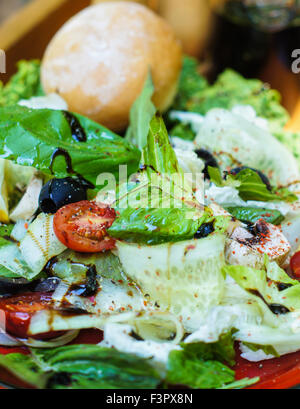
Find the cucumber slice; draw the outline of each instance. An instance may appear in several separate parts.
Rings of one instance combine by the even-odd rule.
[[[66,248],[57,238],[53,229],[53,220],[54,216],[51,216],[41,213],[30,226],[25,236],[20,243],[20,251],[25,261],[34,273],[40,273],[50,259],[62,253]]]
[[[199,318],[203,317],[211,307],[220,303],[225,285],[223,275],[221,271],[225,263],[224,249],[225,245],[225,235],[215,233],[204,239],[187,241],[176,243],[170,243],[154,246],[147,246],[117,241],[118,256],[127,276],[139,285],[143,292],[150,295],[150,301],[159,305],[163,311],[169,311],[182,319],[186,329],[197,329],[199,325]]]

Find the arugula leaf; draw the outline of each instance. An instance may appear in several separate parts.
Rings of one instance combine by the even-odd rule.
[[[59,376],[53,376],[49,384],[51,388],[89,389],[93,388],[102,389],[129,389],[133,388],[140,389],[156,388],[161,381],[160,377],[156,371],[147,361],[134,355],[118,352],[117,350],[91,345],[71,345],[58,348],[50,349],[36,350],[32,351],[33,355],[39,364],[41,368],[49,368],[53,372],[57,374],[66,374],[68,380],[67,384],[61,385]]]
[[[62,111],[44,110],[33,110],[18,106],[0,108],[0,157],[11,160],[20,165],[35,167],[46,174],[51,175],[51,159],[55,151],[59,148],[65,150],[71,158],[74,172],[81,174],[87,180],[95,184],[98,175],[102,172],[111,172],[118,176],[119,165],[127,164],[129,174],[137,170],[140,157],[140,152],[123,139],[107,129],[85,117],[75,114],[87,136],[87,142],[77,142],[73,139],[70,127]],[[66,162],[63,157],[58,157],[55,161],[52,169],[56,177],[63,178],[67,176]]]
[[[154,87],[152,79],[151,72],[149,71],[144,87],[141,94],[134,103],[131,109],[130,114],[130,125],[127,131],[125,139],[135,145],[141,150],[144,148],[147,142],[147,138],[149,131],[150,123],[154,115],[155,115],[156,109],[152,101],[152,97],[154,93]]]
[[[291,192],[286,188],[280,188],[278,189],[274,188],[270,191],[260,177],[254,170],[247,168],[235,175],[229,174],[225,175],[226,179],[223,180],[220,169],[208,166],[208,170],[209,176],[212,183],[219,187],[230,186],[236,188],[239,192],[239,196],[246,201],[250,200],[257,201],[280,201],[293,202],[298,200],[297,196]]]
[[[44,94],[40,82],[40,61],[36,60],[29,61],[21,60],[17,65],[18,71],[15,75],[11,77],[10,81],[4,86],[0,80],[0,107],[14,105],[22,99],[28,99],[34,96],[39,96]]]
[[[248,207],[230,207],[225,209],[233,216],[237,219],[243,222],[248,222],[255,223],[261,219],[265,220],[268,223],[275,225],[280,225],[284,218],[280,211],[276,210],[271,210],[262,208]]]
[[[0,366],[1,366],[23,381],[27,384],[34,386],[38,388],[44,388],[47,383],[49,375],[44,371],[40,367],[32,358],[30,355],[26,355],[18,353],[12,353],[5,355],[0,355]]]

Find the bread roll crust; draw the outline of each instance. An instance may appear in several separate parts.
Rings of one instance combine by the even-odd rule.
[[[42,84],[46,93],[58,92],[66,101],[70,110],[85,115],[111,129],[118,132],[124,130],[128,124],[130,108],[142,90],[149,68],[151,69],[155,87],[154,104],[162,111],[168,108],[175,94],[181,67],[182,57],[180,44],[176,39],[172,30],[165,21],[150,10],[139,4],[124,2],[108,2],[89,7],[74,17],[62,27],[49,44],[43,59],[41,72]]]

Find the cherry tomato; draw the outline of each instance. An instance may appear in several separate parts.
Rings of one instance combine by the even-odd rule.
[[[75,251],[85,253],[95,253],[109,250],[115,247],[115,240],[107,235],[107,230],[113,223],[116,217],[115,210],[108,207],[100,207],[95,202],[85,201],[71,204],[61,208],[55,215],[54,220],[54,230],[57,237],[65,246]]]
[[[5,313],[5,328],[6,332],[20,338],[28,338],[28,330],[31,318],[36,312],[50,308],[52,301],[52,293],[27,293],[24,295],[19,295],[10,297],[0,298],[0,313]],[[38,338],[41,339],[53,338],[54,334],[46,334]]]
[[[293,274],[296,277],[294,278],[300,279],[300,252],[297,252],[292,258],[290,264]]]

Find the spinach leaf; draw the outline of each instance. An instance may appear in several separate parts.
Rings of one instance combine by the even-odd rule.
[[[246,207],[230,207],[225,209],[238,220],[245,222],[255,223],[261,219],[265,220],[268,223],[275,225],[280,225],[284,218],[280,211],[276,210],[271,210],[262,208]]]
[[[39,388],[44,388],[47,383],[49,375],[47,371],[43,371],[39,365],[34,361],[30,355],[26,355],[18,353],[13,353],[5,355],[0,355],[0,365],[21,380],[30,385]]]
[[[59,376],[52,376],[49,385],[53,388],[89,389],[93,388],[102,389],[128,389],[132,388],[141,389],[155,388],[161,382],[160,377],[153,367],[146,360],[133,355],[119,352],[115,350],[92,345],[71,345],[53,349],[34,350],[33,355],[39,364],[41,368],[50,368],[53,373],[67,375],[68,382],[61,385]]]
[[[154,93],[154,87],[150,70],[144,85],[142,92],[133,105],[130,112],[130,125],[127,131],[126,136],[126,140],[137,146],[141,150],[144,148],[147,142],[147,138],[151,121],[154,115],[155,115],[156,109],[151,99]]]
[[[65,178],[69,173],[66,167],[66,161],[64,157],[57,157],[51,170],[51,157],[58,148],[67,152],[71,159],[73,170],[92,183],[96,183],[97,176],[102,172],[110,172],[118,176],[119,165],[127,165],[129,174],[136,171],[140,158],[140,152],[125,140],[93,121],[80,115],[74,114],[87,135],[87,142],[77,142],[73,139],[71,130],[63,112],[45,109],[41,110],[33,110],[18,106],[0,108],[0,157],[11,160],[20,165],[34,167],[46,174],[51,175],[51,171],[59,178]]]

